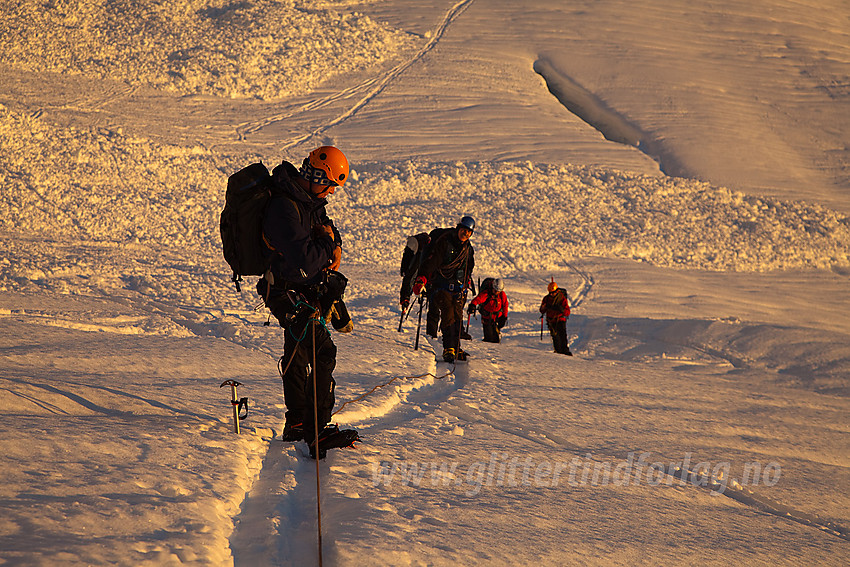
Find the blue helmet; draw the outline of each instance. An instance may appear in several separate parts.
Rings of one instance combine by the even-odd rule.
[[[459,228],[464,227],[474,233],[475,225],[475,220],[470,216],[463,216],[460,220],[457,226]]]

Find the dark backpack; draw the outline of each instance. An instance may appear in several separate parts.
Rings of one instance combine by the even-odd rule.
[[[448,227],[446,228],[435,228],[428,233],[428,242],[425,248],[422,252],[420,263],[423,263],[430,256],[437,241],[439,239],[446,234],[454,231],[457,229],[452,227]]]
[[[495,291],[493,288],[494,278],[490,277],[485,278],[481,284],[479,284],[479,292],[486,292],[491,295],[495,293]]]
[[[240,283],[243,275],[263,275],[268,269],[270,261],[264,251],[265,245],[263,241],[262,228],[265,210],[271,196],[271,177],[265,165],[261,162],[252,164],[233,174],[228,179],[224,209],[221,214],[220,227],[224,258],[233,271],[232,281],[235,283],[237,291],[241,291]]]
[[[415,280],[419,275],[420,267],[430,254],[434,244],[439,237],[456,229],[450,228],[436,228],[427,233],[418,233],[408,238],[408,243],[405,247],[403,253],[400,270],[400,274],[403,279],[400,293],[402,302],[411,295]],[[410,247],[410,242],[411,238],[416,240],[416,251]]]
[[[418,276],[420,267],[423,259],[423,254],[429,243],[429,234],[423,232],[409,237],[403,252],[400,270],[400,274],[402,277],[402,283],[400,291],[400,302],[403,303],[411,296],[415,280]],[[415,246],[415,250],[411,247],[411,243]],[[414,238],[416,242],[411,242]]]

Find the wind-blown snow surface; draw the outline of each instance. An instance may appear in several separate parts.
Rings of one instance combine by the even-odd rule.
[[[335,142],[353,159],[353,178],[331,198],[331,212],[343,234],[354,334],[334,336],[339,348],[336,421],[362,431],[359,449],[335,451],[320,465],[325,563],[338,565],[623,564],[694,560],[710,563],[847,564],[849,508],[850,230],[845,183],[848,53],[846,6],[809,8],[778,2],[694,8],[688,3],[571,3],[569,8],[512,3],[465,0],[426,10],[412,3],[186,2],[7,3],[0,10],[3,62],[0,95],[0,398],[2,402],[0,560],[19,565],[96,564],[310,565],[316,562],[315,468],[300,445],[279,442],[284,409],[276,364],[284,341],[249,289],[236,295],[220,255],[217,227],[227,175],[253,160],[298,162],[317,142]],[[473,318],[470,364],[454,368],[434,362],[437,341],[412,350],[416,310],[398,334],[397,267],[405,235],[475,215],[476,276],[503,276],[512,308],[502,345],[486,345]],[[611,143],[565,110],[533,69],[579,84],[601,108],[651,134],[663,155],[704,180],[735,179],[730,187],[666,175],[639,149]],[[572,359],[554,355],[536,308],[552,276],[572,295]],[[240,436],[233,433],[227,379],[239,380],[251,406]]]
[[[350,72],[365,65],[381,63],[409,43],[405,33],[383,27],[362,14],[333,10],[314,2],[294,1],[216,2],[184,0],[166,2],[98,1],[71,2],[59,0],[47,4],[36,2],[11,2],[4,10],[4,21],[0,30],[5,63],[29,71],[48,71],[122,80],[134,85],[153,85],[178,94],[210,94],[231,97],[279,98],[308,92],[331,77]]]

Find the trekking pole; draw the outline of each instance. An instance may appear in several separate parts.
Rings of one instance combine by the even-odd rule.
[[[418,318],[417,331],[415,341],[414,350],[418,350],[419,342],[419,338],[421,330],[421,323],[423,307],[423,303],[424,299],[421,293],[418,300],[419,306],[419,311]]]
[[[540,334],[540,341],[543,341],[543,320],[544,316],[542,314],[540,320],[541,321]]]
[[[403,323],[405,318],[406,307],[402,305],[402,308],[399,322],[397,330],[397,332],[401,332],[402,330]]]
[[[570,335],[568,329],[568,323],[569,315],[567,315],[565,319],[565,329],[566,351],[566,355],[572,356],[572,353],[569,347],[570,339]],[[572,307],[572,303],[569,297],[569,293],[565,291],[565,295],[567,300],[568,307]]]
[[[400,319],[397,331],[401,333],[403,324],[412,309],[412,305],[408,306],[410,307],[406,306],[402,307]]]
[[[313,317],[312,324],[312,349],[313,359],[312,363],[313,381],[313,400],[314,420],[315,440],[316,483],[317,503],[317,522],[318,544],[318,566],[322,567],[322,537],[321,514],[320,483],[320,469],[319,464],[320,456],[317,403],[317,377],[316,354],[316,321]]]
[[[469,267],[468,257],[463,261],[465,262],[464,269],[464,273],[463,296],[461,306],[461,317],[458,322],[461,331],[463,330],[462,317],[462,310],[466,303],[469,291],[470,291],[470,286],[474,286]],[[457,353],[460,354],[462,350],[461,345],[461,332],[458,332],[457,341]],[[468,320],[466,332],[469,333],[469,320]]]

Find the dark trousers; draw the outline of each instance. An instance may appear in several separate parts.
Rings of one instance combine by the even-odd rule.
[[[435,301],[436,291],[432,291],[428,297],[428,308],[426,318],[426,334],[432,337],[436,338],[438,334],[440,326],[440,310]]]
[[[483,337],[483,341],[487,342],[496,343],[500,343],[500,330],[498,327],[495,319],[484,317],[482,315]]]
[[[566,320],[551,320],[547,319],[547,323],[553,342],[554,349],[556,353],[565,354],[569,353],[568,340],[567,341]]]
[[[305,438],[312,439],[315,433],[313,407],[313,378],[315,373],[316,391],[317,421],[320,430],[330,422],[332,410],[335,402],[335,382],[333,375],[336,363],[337,349],[328,332],[317,320],[310,319],[304,322],[295,321],[285,332],[283,364],[285,368],[291,358],[291,362],[282,377],[285,403],[287,408],[286,419],[293,423],[304,423]],[[315,328],[315,369],[313,365],[313,328]]]
[[[284,288],[269,286],[262,278],[258,284],[258,291],[267,306],[283,327],[285,336],[281,370],[285,370],[282,376],[287,423],[303,423],[306,438],[311,439],[314,433],[313,373],[316,377],[316,404],[319,429],[329,422],[335,401],[333,372],[335,368],[337,350],[327,329],[311,317],[314,312],[307,306],[295,306]],[[313,368],[314,346],[316,364]],[[315,342],[312,338],[315,326]]]
[[[463,303],[463,296],[460,294],[454,294],[446,290],[439,289],[431,293],[431,300],[438,311],[440,319],[440,330],[443,336],[442,340],[444,348],[460,349],[460,333],[462,321]]]

